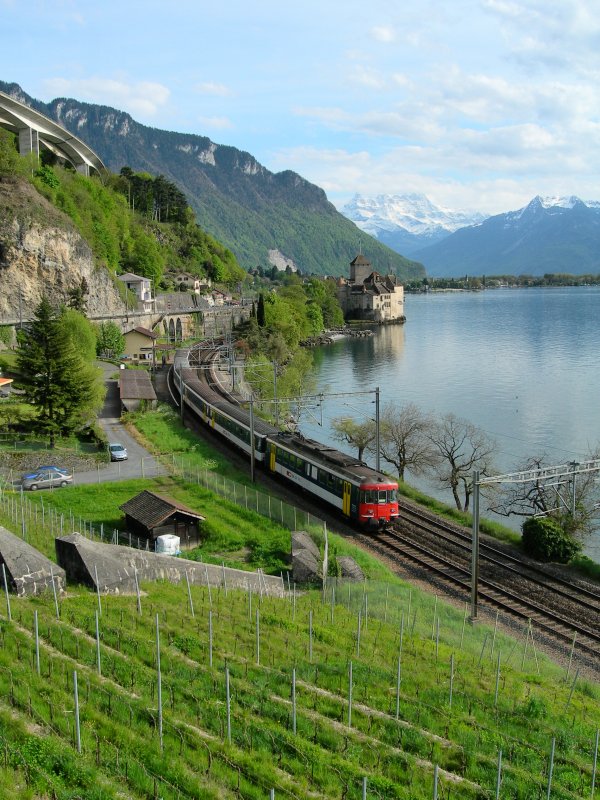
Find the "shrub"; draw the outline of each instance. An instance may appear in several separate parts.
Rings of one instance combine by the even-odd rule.
[[[51,189],[57,189],[60,185],[60,181],[52,168],[47,165],[43,165],[35,171],[35,176],[39,178],[42,182]]]
[[[567,563],[578,554],[581,548],[580,544],[577,542],[562,529],[558,522],[550,517],[532,517],[525,521],[522,527],[523,537],[523,548],[526,553],[537,560],[549,562]]]

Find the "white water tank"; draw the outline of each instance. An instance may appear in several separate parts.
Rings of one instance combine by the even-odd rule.
[[[155,542],[155,552],[158,553],[175,556],[180,554],[180,537],[172,534],[164,534],[159,536],[158,536]]]

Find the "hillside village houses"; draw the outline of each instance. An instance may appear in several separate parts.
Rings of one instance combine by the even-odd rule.
[[[157,334],[150,330],[142,326],[138,326],[124,333],[125,345],[123,355],[125,358],[134,362],[147,361],[153,362],[153,358]]]
[[[198,295],[203,294],[209,291],[212,285],[212,280],[209,278],[201,279],[198,277],[186,272],[182,272],[178,273],[170,273],[169,275],[172,279],[175,286],[179,288],[184,287],[186,291],[190,291]]]
[[[385,324],[385,323],[404,322],[404,287],[398,283],[395,275],[383,276],[375,271],[364,255],[358,254],[350,265],[350,280],[340,278],[338,282],[338,299],[347,320],[353,319]]]
[[[131,273],[125,273],[116,277],[125,284],[127,289],[135,294],[138,300],[138,309],[145,311],[153,311],[155,301],[152,295],[151,279]]]

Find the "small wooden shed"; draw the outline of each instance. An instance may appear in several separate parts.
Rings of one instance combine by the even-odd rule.
[[[201,542],[201,525],[205,518],[193,510],[172,498],[145,490],[119,507],[125,514],[125,520],[128,531],[144,542],[148,541],[150,549],[154,550],[157,537],[166,534],[174,534],[180,538],[180,546],[182,550],[189,549],[198,546]]]
[[[144,401],[147,407],[152,409],[156,408],[157,402],[157,397],[149,375],[145,370],[120,369],[119,384],[120,398],[123,411],[137,411],[141,406]]]

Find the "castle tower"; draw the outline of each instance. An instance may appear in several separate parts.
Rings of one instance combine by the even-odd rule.
[[[350,264],[350,283],[363,283],[369,275],[374,271],[368,259],[363,255],[359,253]]]

